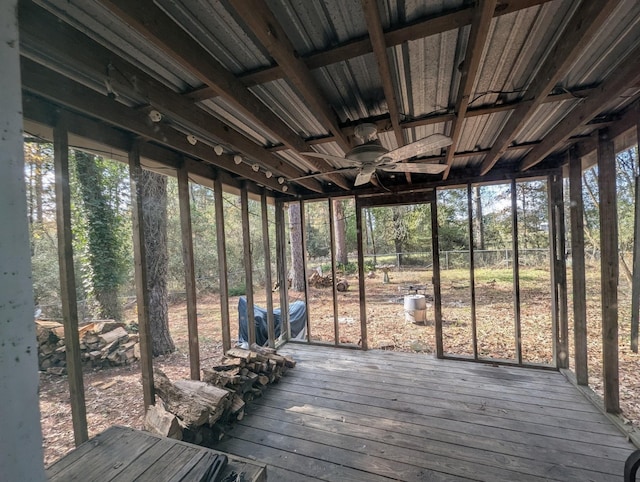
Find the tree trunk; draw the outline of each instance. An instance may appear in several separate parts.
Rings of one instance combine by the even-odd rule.
[[[168,262],[167,237],[167,177],[147,170],[142,170],[142,198],[147,270],[147,286],[149,294],[149,306],[150,330],[152,341],[152,352],[154,356],[170,353],[176,349],[169,331],[167,284]]]
[[[336,262],[342,265],[346,265],[348,262],[348,255],[346,245],[346,224],[343,203],[341,200],[336,199],[332,201],[333,203],[333,213],[334,217],[333,221],[334,225],[335,241],[335,248]]]
[[[403,261],[403,257],[402,250],[403,252],[404,234],[404,230],[402,226],[402,213],[398,207],[392,207],[392,217],[394,228],[394,245],[396,253],[396,257],[398,264],[399,269],[402,265]]]
[[[370,240],[372,248],[373,262],[374,268],[377,264],[377,256],[375,240],[374,232],[373,227],[373,215],[370,209],[365,210],[366,216],[366,220],[368,228],[368,235],[370,236]]]
[[[117,216],[104,189],[104,176],[96,156],[80,151],[75,151],[75,164],[80,186],[87,223],[89,258],[92,274],[92,282],[94,294],[99,306],[98,317],[122,320],[122,308],[118,299],[119,286],[122,276],[121,268],[122,264],[120,255],[121,245],[118,235],[118,221]]]
[[[38,159],[38,160],[35,166],[35,201],[36,221],[39,225],[43,225],[43,171],[42,160]]]
[[[302,238],[300,205],[297,201],[290,204],[288,209],[290,229],[291,263],[291,288],[296,291],[301,292],[305,290],[304,267],[304,258]]]
[[[475,223],[476,229],[475,244],[476,244],[475,248],[481,250],[485,250],[484,231],[484,224],[482,210],[481,192],[479,186],[475,186]]]

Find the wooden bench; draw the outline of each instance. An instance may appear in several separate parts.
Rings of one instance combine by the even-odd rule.
[[[47,468],[47,478],[52,481],[80,480],[84,482],[131,481],[173,482],[186,481],[199,481],[208,469],[213,455],[221,453],[210,449],[122,426],[113,426],[78,447]],[[231,477],[233,473],[242,476],[237,479],[249,482],[262,482],[267,480],[266,465],[232,455],[227,454],[228,463],[222,474],[221,480],[237,480]]]

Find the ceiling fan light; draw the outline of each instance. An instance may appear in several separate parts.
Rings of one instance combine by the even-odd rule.
[[[197,139],[194,135],[190,134],[188,135],[187,136],[187,140],[189,143],[190,144],[194,146],[197,144]]]
[[[240,155],[236,154],[233,158],[235,164],[238,165],[242,163],[242,157]]]
[[[214,152],[219,156],[223,154],[224,150],[224,149],[221,145],[218,145],[214,146]]]

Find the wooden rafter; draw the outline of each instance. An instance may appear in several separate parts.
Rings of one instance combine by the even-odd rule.
[[[133,2],[126,0],[100,0],[115,15],[138,31],[142,36],[164,52],[204,83],[212,88],[215,93],[221,96],[247,118],[259,125],[294,151],[304,152],[309,150],[304,140],[296,134],[273,112],[240,82],[234,75],[215,59],[197,42],[176,24],[151,0],[140,0]],[[320,172],[330,171],[334,168],[328,163],[319,159],[308,159],[309,163]],[[326,176],[343,189],[350,188],[345,178],[337,174],[329,174]]]
[[[280,67],[286,78],[301,95],[308,106],[318,117],[321,123],[327,130],[332,132],[341,148],[346,152],[350,149],[350,144],[346,136],[341,132],[335,115],[304,62],[298,56],[292,43],[288,37],[286,32],[264,1],[260,0],[231,0],[231,4],[246,24]]]
[[[547,134],[542,142],[526,155],[521,164],[521,170],[527,170],[540,162],[561,143],[572,135],[574,131],[588,122],[601,111],[602,107],[624,92],[629,87],[640,81],[640,64],[637,60],[640,55],[640,46],[638,46],[624,58],[601,85],[596,89],[595,93],[587,98],[568,115],[554,127],[552,131]]]
[[[466,118],[482,116],[500,112],[510,111],[516,109],[520,104],[531,103],[531,100],[519,100],[511,102],[507,102],[495,105],[485,105],[466,109]],[[455,114],[451,112],[444,113],[432,114],[412,119],[408,119],[400,122],[400,128],[405,129],[416,127],[450,122],[455,119]],[[352,137],[356,125],[364,122],[376,124],[378,132],[386,132],[392,129],[390,118],[389,114],[385,114],[369,118],[364,118],[357,121],[342,126],[343,133]],[[543,101],[543,103],[563,102],[563,101],[587,97],[596,90],[592,87],[588,88],[580,88],[568,90],[564,92],[550,94]],[[308,145],[320,144],[334,141],[335,139],[331,136],[322,138],[318,138],[307,140]],[[286,146],[281,145],[268,149],[273,152],[286,149]]]
[[[385,40],[379,11],[375,0],[361,0],[362,7],[366,21],[373,52],[376,59],[391,123],[398,147],[405,146],[405,141],[402,129],[400,126],[400,112],[393,82],[393,78],[389,61],[387,54],[387,46]],[[411,183],[411,174],[406,171],[405,176],[408,183]]]
[[[453,160],[455,151],[461,136],[464,122],[469,103],[469,99],[479,70],[480,63],[490,29],[493,14],[495,10],[496,0],[483,0],[478,6],[471,24],[471,28],[468,41],[456,103],[455,112],[455,118],[452,124],[451,133],[452,143],[447,149],[445,161],[448,167],[443,174],[443,179],[447,179]]]
[[[427,37],[463,27],[472,23],[475,6],[467,6],[419,19],[412,24],[390,29],[384,33],[384,39],[387,47],[392,47],[409,41]],[[360,38],[351,40],[323,51],[314,53],[302,58],[307,67],[311,70],[347,60],[370,53],[374,50],[369,35]],[[250,87],[282,78],[285,74],[280,66],[276,66],[248,73],[238,76],[245,86]],[[547,3],[552,0],[513,0],[506,3],[502,3],[497,6],[493,16],[497,17]],[[210,87],[194,91],[189,95],[195,100],[202,100],[217,95]]]
[[[63,60],[70,65],[81,65],[84,72],[98,78],[103,78],[108,65],[117,74],[111,77],[112,86],[119,95],[129,95],[133,98],[144,96],[149,104],[164,115],[188,127],[193,133],[202,138],[221,142],[248,157],[266,165],[275,173],[291,178],[298,177],[306,173],[287,164],[279,158],[214,117],[210,115],[141,70],[122,59],[78,31],[61,22],[55,21],[54,17],[35,5],[26,4],[20,11],[20,20],[21,36],[42,54]],[[238,174],[240,168],[248,178],[260,183],[264,182],[264,176],[256,174],[244,164],[236,167],[228,155],[220,158],[214,157],[215,161],[221,161],[220,166]],[[318,181],[311,179],[299,184],[313,191],[322,192],[322,186]],[[71,45],[82,45],[83,49],[71,49]],[[272,185],[279,190],[282,186]]]
[[[144,112],[132,109],[90,89],[66,78],[27,59],[22,58],[22,75],[23,87],[28,91],[44,97],[54,102],[93,117],[99,114],[99,119],[111,125],[122,128],[148,139],[152,139],[160,144],[183,152],[199,159],[210,161],[214,159],[217,164],[247,179],[251,179],[280,192],[282,188],[274,178],[268,179],[264,176],[259,177],[252,170],[250,166],[244,163],[237,165],[232,161],[232,156],[215,156],[211,148],[200,143],[193,146],[189,143],[184,135],[167,126],[150,125],[147,117]]]
[[[533,115],[551,91],[573,65],[578,54],[582,52],[617,5],[620,0],[585,0],[575,12],[544,61],[522,98],[531,102],[520,104],[511,115],[495,141],[490,152],[486,157],[481,166],[481,174],[486,174],[498,161],[509,144]]]

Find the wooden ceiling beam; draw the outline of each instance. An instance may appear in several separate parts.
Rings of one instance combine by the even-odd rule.
[[[134,137],[131,133],[109,126],[102,122],[66,109],[27,92],[23,92],[23,112],[25,120],[48,126],[53,127],[59,114],[63,111],[68,121],[68,131],[72,134],[87,141],[87,145],[70,146],[93,152],[97,151],[89,144],[96,143],[121,152],[124,163]],[[241,178],[233,176],[209,163],[195,160],[173,150],[150,142],[141,143],[141,155],[145,158],[158,163],[171,169],[177,169],[183,162],[189,173],[197,177],[196,182],[207,185],[203,180],[213,180],[218,177],[223,184],[237,189],[241,188]],[[252,182],[249,187],[254,194],[261,194],[264,190]],[[40,142],[51,142],[50,138]]]
[[[452,144],[447,149],[445,160],[447,168],[443,173],[443,180],[447,180],[453,160],[454,154],[462,133],[462,129],[466,115],[472,90],[475,83],[481,60],[489,34],[492,20],[496,5],[496,0],[481,0],[475,12],[471,25],[465,58],[462,67],[461,78],[455,108],[455,119],[452,124],[451,133]]]
[[[127,24],[203,82],[211,87],[216,94],[221,96],[242,114],[260,126],[293,150],[299,152],[304,152],[309,150],[304,140],[296,134],[273,112],[241,83],[235,76],[216,60],[197,42],[176,24],[151,0],[100,0],[114,14]],[[319,159],[309,159],[308,163],[322,173],[333,169],[332,165]],[[335,174],[327,174],[327,178],[346,189],[350,187],[345,178]]]
[[[410,41],[427,37],[463,27],[470,24],[473,20],[474,6],[467,6],[419,19],[412,24],[390,29],[384,33],[384,40],[388,48]],[[302,58],[302,60],[310,70],[316,69],[371,53],[373,48],[369,35],[350,40],[342,44],[320,52],[313,53]],[[285,74],[280,66],[275,66],[243,74],[237,78],[246,86],[250,87],[282,78]],[[511,0],[506,3],[499,3],[494,12],[494,18],[550,2],[552,0]],[[211,88],[198,89],[191,94],[195,100],[204,100],[217,95]]]
[[[336,116],[321,91],[307,66],[299,57],[286,32],[263,0],[231,0],[230,3],[259,41],[267,50],[281,69],[286,79],[302,96],[308,107],[319,119],[321,124],[336,137],[337,143],[347,153],[351,147],[348,139],[340,130]]]
[[[523,99],[531,102],[520,104],[511,115],[506,124],[500,132],[489,153],[483,162],[481,169],[481,174],[486,174],[498,161],[507,147],[533,115],[549,93],[566,74],[579,54],[583,51],[618,4],[620,0],[584,0],[567,23],[562,33],[558,38],[524,94]]]
[[[193,157],[210,162],[215,159],[217,165],[242,177],[269,187],[277,191],[282,191],[283,186],[279,185],[275,178],[268,179],[253,172],[250,166],[244,163],[236,165],[230,155],[216,156],[210,147],[202,143],[191,145],[184,134],[179,133],[169,126],[152,124],[144,111],[132,109],[106,96],[94,91],[32,61],[23,57],[21,63],[22,84],[25,91],[45,98],[53,102],[104,122]]]
[[[533,102],[530,100],[520,100],[496,105],[490,105],[468,108],[466,115],[467,118],[493,114],[494,113],[513,110],[523,103],[528,103]],[[434,114],[407,120],[400,122],[400,126],[404,129],[421,126],[450,122],[455,119],[455,113],[444,113],[440,114]],[[382,115],[367,119],[362,119],[357,122],[342,126],[343,132],[351,136],[356,125],[363,122],[369,122],[375,124],[379,132],[388,132],[391,128],[391,123],[388,115]],[[586,97],[594,92],[595,88],[583,88],[557,94],[549,94],[542,103],[560,102],[575,99],[580,99]],[[330,139],[315,139],[314,143],[330,142]]]
[[[640,62],[637,61],[640,56],[640,46],[638,46],[623,59],[619,63],[617,67],[612,71],[604,82],[596,89],[594,94],[585,99],[582,103],[575,108],[550,131],[544,138],[542,142],[526,155],[521,164],[521,170],[527,170],[539,163],[578,128],[585,125],[602,111],[603,107],[610,103],[617,97],[621,95],[630,87],[634,86],[640,79]]]
[[[143,98],[154,108],[158,110],[168,119],[176,121],[204,140],[221,143],[249,158],[260,163],[277,174],[290,178],[297,178],[307,173],[290,165],[275,155],[196,106],[180,95],[77,30],[62,22],[55,21],[55,17],[33,4],[24,4],[20,10],[20,30],[22,42],[26,42],[42,56],[56,58],[68,65],[73,65],[84,73],[97,80],[105,76],[109,65],[116,74],[110,77],[111,84],[116,93],[134,98]],[[301,184],[306,188],[318,192],[323,192],[323,185],[316,180],[310,179]],[[82,44],[82,50],[73,47]]]
[[[391,125],[396,139],[397,147],[402,147],[406,144],[402,128],[400,126],[400,111],[394,86],[392,73],[387,53],[387,47],[383,31],[381,19],[376,0],[361,0],[361,3],[365,18],[372,48],[377,63],[389,114]],[[408,183],[411,184],[411,174],[405,171],[405,176]]]

